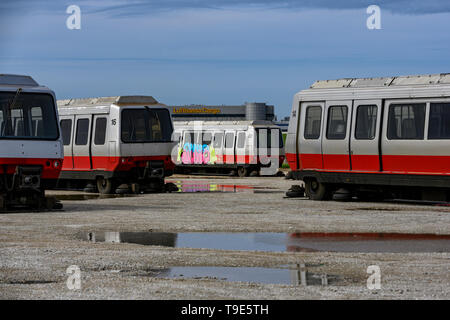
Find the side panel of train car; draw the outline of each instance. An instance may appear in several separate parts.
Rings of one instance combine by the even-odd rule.
[[[59,106],[61,118],[61,127],[64,145],[65,160],[61,177],[62,182],[68,182],[72,185],[76,185],[79,180],[81,184],[94,183],[100,193],[114,193],[119,184],[128,184],[134,188],[160,190],[164,184],[164,178],[173,174],[174,165],[170,156],[174,144],[171,139],[173,128],[170,112],[163,105],[159,105],[152,97],[134,97],[116,97],[98,98],[90,105],[85,103],[87,99],[80,101],[59,101]]]
[[[286,155],[294,177],[305,181],[306,191],[310,198],[317,199],[329,198],[333,191],[343,187],[362,196],[388,193],[393,196],[407,196],[432,200],[449,200],[450,180],[450,76],[444,74],[420,76],[366,79],[346,79],[316,82],[310,89],[299,92],[294,98],[286,145]]]
[[[45,206],[45,189],[49,188],[54,186],[59,176],[63,161],[63,151],[58,120],[55,95],[51,90],[36,83],[31,77],[15,75],[0,75],[0,210],[10,205],[28,205],[39,208]]]
[[[251,172],[274,175],[284,160],[283,140],[280,128],[268,121],[234,121],[200,122],[175,122],[174,141],[178,142],[177,171],[202,171],[236,172],[240,177],[248,176]]]

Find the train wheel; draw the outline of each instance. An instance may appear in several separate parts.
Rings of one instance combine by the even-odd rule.
[[[305,191],[307,196],[312,200],[326,200],[328,197],[329,193],[326,186],[322,183],[321,183],[314,179],[308,179],[305,183]]]
[[[106,179],[102,177],[98,177],[100,178],[97,178],[97,186],[99,193],[104,194],[111,194],[115,193],[115,188],[116,190],[117,184],[112,180],[114,179]]]
[[[247,177],[249,173],[248,169],[244,167],[240,167],[237,169],[237,173],[239,177]]]

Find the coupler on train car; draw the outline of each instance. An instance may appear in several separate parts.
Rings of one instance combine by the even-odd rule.
[[[13,174],[7,174],[8,170],[7,166],[3,166],[3,174],[0,180],[0,211],[5,211],[16,208],[29,208],[41,210],[62,209],[62,204],[52,197],[45,197],[45,193],[42,187],[41,175],[42,167],[38,166],[17,166]]]

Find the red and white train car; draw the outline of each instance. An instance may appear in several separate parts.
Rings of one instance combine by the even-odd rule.
[[[152,96],[117,96],[108,97],[62,100],[58,101],[64,149],[64,164],[60,179],[60,186],[66,184],[76,187],[82,187],[92,183],[102,194],[114,193],[119,185],[126,184],[133,188],[154,190],[158,191],[164,189],[164,177],[172,175],[174,167],[170,155],[174,144],[171,139],[173,128],[171,116],[165,105],[159,104]]]
[[[58,121],[55,94],[48,88],[40,85],[29,76],[0,74],[0,211],[15,205],[25,205],[39,208],[46,207],[51,209],[54,205],[45,200],[45,189],[49,188],[54,186],[59,176],[63,160],[63,150]]]
[[[292,110],[286,143],[286,155],[294,177],[304,181],[307,195],[312,199],[320,200],[330,197],[335,191],[364,196],[377,194],[419,197],[432,200],[449,200],[450,182],[450,74],[360,79],[344,79],[315,82],[309,89],[301,91],[294,96]]]
[[[263,175],[275,175],[285,158],[281,129],[270,121],[257,120],[259,121],[175,121],[174,141],[178,144],[178,151],[174,158],[178,171],[186,172],[210,171],[236,173],[241,177],[249,176],[252,172]]]

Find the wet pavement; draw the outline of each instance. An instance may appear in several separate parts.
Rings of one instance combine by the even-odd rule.
[[[55,190],[48,193],[63,200],[65,210],[49,212],[25,212],[0,215],[0,298],[27,299],[274,299],[446,299],[450,297],[448,268],[449,264],[450,208],[441,206],[395,203],[312,201],[302,198],[285,199],[283,193],[292,185],[292,181],[275,178],[188,178],[173,176],[170,181],[179,182],[180,192],[152,194],[103,196],[84,192]],[[74,265],[81,269],[82,290],[74,291],[67,289],[68,267]],[[369,266],[380,266],[382,288],[374,291],[367,287]]]
[[[174,267],[162,269],[153,269],[145,271],[144,275],[157,278],[191,279],[204,280],[212,279],[216,280],[236,282],[244,282],[268,284],[285,284],[299,286],[319,286],[336,285],[339,283],[340,277],[336,275],[332,275],[316,273],[311,272],[311,267],[308,267],[304,264],[298,264],[283,268],[242,267],[220,267],[200,266],[192,267]],[[142,272],[133,274],[135,276],[143,276]]]
[[[167,181],[175,184],[179,188],[178,192],[183,193],[194,193],[215,192],[236,193],[240,192],[255,193],[262,193],[266,192],[275,193],[282,193],[285,191],[279,190],[275,190],[268,187],[254,186],[242,184],[238,184],[230,183],[224,184],[212,183],[207,181],[177,180],[167,180]]]
[[[322,251],[326,252],[395,253],[422,252],[450,252],[450,235],[410,234],[357,233],[295,233],[291,234],[279,233],[213,233],[209,232],[201,233],[128,232],[88,232],[78,235],[81,239],[93,242],[124,243],[131,243],[145,245],[163,246],[183,248],[198,248],[220,250],[257,251],[272,252],[313,252]]]

